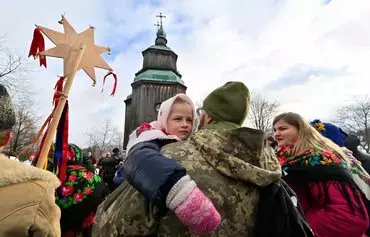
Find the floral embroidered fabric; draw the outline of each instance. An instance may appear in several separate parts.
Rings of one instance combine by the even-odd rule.
[[[136,130],[136,136],[139,137],[142,132],[147,131],[154,129],[149,123],[142,123],[140,127]]]
[[[66,180],[65,184],[59,187],[56,191],[56,203],[60,208],[65,209],[73,205],[81,203],[85,199],[93,193],[96,184],[102,182],[101,178],[88,170],[84,167],[80,165],[68,165],[66,173],[67,173]]]
[[[286,171],[293,165],[314,166],[339,166],[345,169],[348,169],[348,165],[343,159],[338,157],[336,154],[331,151],[325,150],[320,149],[316,147],[307,151],[303,154],[298,156],[291,155],[292,147],[286,146],[287,147],[280,148],[278,152],[278,159],[281,165],[283,170]]]
[[[368,173],[366,171],[362,166],[361,162],[357,160],[357,159],[353,157],[349,157],[350,159],[350,169],[352,173],[352,174],[356,174],[364,181],[369,185],[370,185],[370,177]]]
[[[361,164],[358,160],[354,158],[349,156],[349,164],[343,159],[339,157],[331,151],[324,150],[317,148],[311,149],[307,151],[302,155],[294,157],[291,153],[292,147],[287,146],[279,149],[277,157],[284,171],[287,171],[291,166],[295,165],[316,166],[320,165],[329,166],[339,166],[350,171],[352,174],[356,174],[364,181],[370,186],[370,177],[368,173],[364,170]]]

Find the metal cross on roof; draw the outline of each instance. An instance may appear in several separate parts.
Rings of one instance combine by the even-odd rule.
[[[161,25],[160,24],[158,20],[156,24],[153,25],[155,26],[159,29]]]
[[[160,27],[164,26],[163,25],[163,23],[162,19],[167,17],[161,14],[163,13],[161,13],[158,15],[155,16],[160,18]]]

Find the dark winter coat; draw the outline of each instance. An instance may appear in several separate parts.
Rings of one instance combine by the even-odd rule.
[[[134,187],[147,199],[151,201],[155,201],[163,204],[167,195],[172,186],[182,177],[186,175],[186,171],[183,166],[175,161],[164,156],[160,152],[161,144],[153,141],[151,142],[143,142],[133,147],[128,156],[124,165],[126,176],[126,178],[130,184],[134,184]]]
[[[117,166],[121,160],[121,158],[117,155],[113,155],[112,157],[104,158],[99,162],[102,167],[104,173],[103,178],[105,180],[112,180],[115,174]]]
[[[94,173],[95,173],[95,168],[93,164],[92,159],[86,154],[84,154],[82,160],[82,164],[90,171]]]
[[[360,144],[360,141],[357,136],[353,135],[349,135],[345,140],[345,146],[350,150],[353,152],[353,156],[358,160],[360,161],[364,169],[369,173],[370,173],[370,154],[368,154],[357,149]]]

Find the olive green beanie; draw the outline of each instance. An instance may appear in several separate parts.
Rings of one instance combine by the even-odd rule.
[[[227,82],[226,84],[216,89],[207,96],[203,103],[203,108],[212,119],[218,122],[226,121],[227,122],[231,122],[240,125],[244,122],[250,107],[250,93],[248,89],[243,82]]]
[[[0,132],[5,131],[10,129],[14,126],[15,122],[15,114],[13,106],[9,95],[6,89],[3,85],[0,84]]]

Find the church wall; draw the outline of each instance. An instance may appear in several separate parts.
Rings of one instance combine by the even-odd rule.
[[[124,148],[127,144],[128,138],[132,130],[133,122],[131,118],[132,116],[132,104],[131,106],[132,99],[129,99],[125,100],[126,109],[125,110],[125,118],[124,135]]]
[[[145,53],[143,63],[143,69],[151,68],[164,69],[172,69],[173,71],[177,71],[177,67],[176,64],[177,58],[176,54],[170,52],[164,51],[151,50],[151,51]]]

